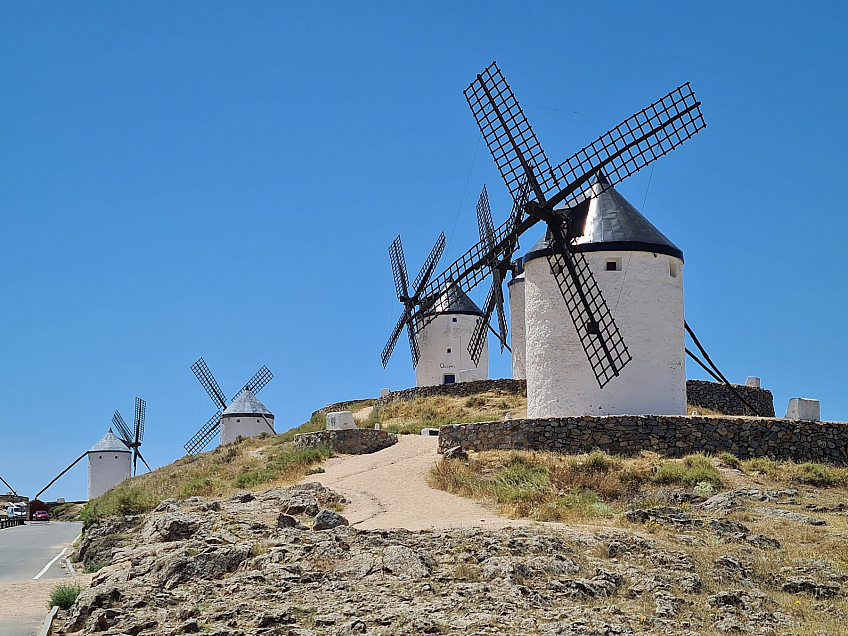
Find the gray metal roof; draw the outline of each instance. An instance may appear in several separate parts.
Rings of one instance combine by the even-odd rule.
[[[273,417],[271,412],[250,390],[246,389],[237,397],[235,401],[224,410],[223,415],[263,415]]]
[[[467,294],[455,285],[449,284],[440,295],[433,306],[432,313],[441,314],[465,314],[482,316],[483,312]]]
[[[594,197],[592,192],[587,192],[586,196],[591,198],[586,216],[583,235],[575,240],[574,251],[641,251],[667,254],[682,259],[684,253],[649,221],[613,187],[609,186],[605,176],[600,173],[593,183],[592,190],[597,193],[604,185],[607,189]],[[524,262],[548,255],[548,241],[544,237],[531,247],[524,258]]]
[[[130,451],[126,444],[117,437],[114,434],[110,428],[106,435],[91,448],[89,452],[91,453],[100,452],[125,452],[129,453]]]

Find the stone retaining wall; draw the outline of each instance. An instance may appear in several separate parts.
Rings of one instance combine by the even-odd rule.
[[[775,413],[772,393],[766,389],[733,384],[733,386],[759,413],[753,413],[725,384],[698,380],[687,380],[687,403],[692,406],[706,408],[728,415],[746,415],[753,416],[758,414],[765,417],[774,417]]]
[[[293,446],[297,448],[317,448],[323,446],[329,446],[334,452],[342,454],[366,454],[376,452],[397,443],[397,435],[389,433],[383,430],[367,429],[342,429],[344,430],[321,431],[294,435]]]
[[[741,459],[763,457],[843,464],[848,463],[848,423],[797,421],[773,418],[660,416],[586,416],[569,418],[530,419],[451,425],[440,427],[439,452],[458,445],[467,451],[506,449],[546,450],[567,453],[585,453],[597,448],[613,454],[632,455],[643,451],[653,451],[668,456],[680,456],[696,452],[716,454],[726,450]]]
[[[510,394],[526,394],[526,380],[500,379],[491,379],[449,384],[417,387],[391,392],[388,396],[377,399],[375,405],[382,406],[394,401],[409,401],[420,398],[442,395],[465,397],[491,391],[498,391]]]

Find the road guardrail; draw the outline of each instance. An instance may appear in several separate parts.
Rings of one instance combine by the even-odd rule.
[[[0,518],[0,529],[10,527],[21,525],[25,525],[25,520],[22,518]]]

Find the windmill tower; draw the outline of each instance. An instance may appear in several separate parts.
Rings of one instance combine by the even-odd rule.
[[[88,457],[88,499],[95,499],[131,476],[133,454],[124,442],[115,435],[110,428],[106,435],[86,453]]]
[[[551,252],[551,241],[546,237],[535,244],[524,257],[526,338],[528,397],[528,417],[627,414],[686,414],[686,386],[682,274],[684,254],[612,187],[603,173],[598,173],[588,195],[589,204],[581,232],[571,249],[581,254],[615,317],[632,359],[615,381],[601,389],[586,359],[576,330],[560,328],[570,322],[567,307],[562,304],[560,291],[547,260]]]
[[[513,379],[526,379],[526,341],[525,318],[525,277],[523,265],[523,259],[519,258],[513,264],[513,275],[508,284],[511,333],[512,373]]]
[[[599,391],[615,383],[634,383],[633,375],[622,378],[633,358],[615,316],[618,299],[611,310],[607,297],[619,289],[598,281],[590,264],[594,259],[592,248],[580,246],[585,234],[587,221],[600,213],[595,199],[622,180],[676,148],[705,127],[699,103],[687,82],[618,125],[559,165],[552,166],[496,62],[491,64],[465,89],[466,100],[514,202],[513,213],[507,221],[494,230],[492,240],[478,242],[429,284],[420,298],[431,299],[449,283],[468,293],[516,249],[519,237],[540,222],[547,226],[545,249],[535,259],[524,258],[528,416],[580,415],[590,403],[592,413],[605,412],[586,397],[579,403],[568,403],[572,382],[592,378]],[[566,353],[572,370],[580,366],[580,376],[558,372],[556,355]],[[542,281],[529,270],[547,267],[549,285],[543,289],[531,288],[531,281]],[[423,301],[414,317],[426,325],[434,300]],[[640,403],[615,403],[616,412],[642,412]],[[549,365],[539,371],[554,375],[555,379],[546,383],[532,368],[538,363]],[[655,251],[641,252],[630,245],[626,250],[653,258]],[[632,397],[637,393],[629,388],[621,389],[620,395]],[[622,252],[606,244],[598,252]],[[641,355],[653,356],[637,345],[633,348]],[[568,331],[569,349],[560,342]],[[536,319],[541,314],[551,317],[545,322]],[[640,372],[654,365],[647,363],[639,366]],[[586,396],[590,395],[582,384],[578,389]],[[663,263],[668,269],[674,260]],[[682,338],[680,356],[684,354]]]
[[[418,330],[418,345],[422,354],[416,369],[417,386],[427,386],[488,379],[488,347],[485,337],[474,361],[468,348],[473,335],[483,317],[483,312],[462,290],[454,286],[448,286],[438,297],[432,305],[426,321]]]
[[[238,437],[247,438],[257,436],[263,433],[274,435],[274,415],[254,394],[251,390],[245,388],[237,398],[223,412],[220,419],[220,434],[221,444],[233,443]]]
[[[202,357],[190,367],[210,397],[217,408],[216,412],[184,446],[188,454],[195,454],[203,450],[221,430],[222,436],[221,443],[227,443],[235,440],[237,436],[250,437],[269,430],[273,433],[273,414],[254,396],[275,377],[264,364],[260,369],[244,386],[232,400],[229,408],[222,390]],[[250,419],[265,419],[269,424],[262,427],[255,426]],[[228,439],[224,442],[223,423],[229,425],[226,435]],[[242,414],[250,417],[240,418]],[[235,404],[241,400],[240,405]]]

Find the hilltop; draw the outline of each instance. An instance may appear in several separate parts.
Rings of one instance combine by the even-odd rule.
[[[330,453],[302,454],[290,445],[290,434],[240,441],[133,479],[90,505],[87,531],[76,557],[97,575],[63,619],[61,634],[104,632],[118,634],[444,634],[839,634],[848,611],[848,505],[848,471],[834,466],[695,455],[673,460],[649,453],[623,459],[598,452],[574,457],[535,452],[491,451],[443,461],[435,454],[435,438],[402,436],[398,444],[373,455],[329,457]],[[361,403],[356,409],[362,427],[378,420],[401,431],[458,418],[492,418],[492,413],[521,407],[520,400],[494,394],[457,399],[427,398],[383,410]],[[322,427],[320,411],[300,431]],[[106,517],[123,505],[141,508],[130,513]],[[332,520],[323,530],[312,529],[316,518]]]

